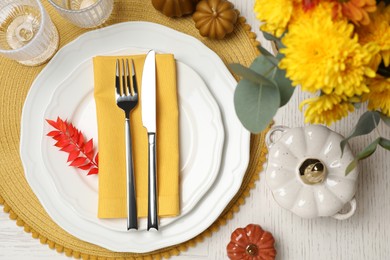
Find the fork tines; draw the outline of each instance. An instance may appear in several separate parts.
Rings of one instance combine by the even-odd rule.
[[[122,60],[117,59],[116,62],[116,87],[117,99],[119,95],[120,96],[134,95],[138,94],[137,84],[136,79],[133,59],[131,59],[131,73],[129,67],[129,60],[127,59],[120,59]],[[130,78],[130,74],[131,74],[131,79]],[[122,81],[121,79],[122,76]]]

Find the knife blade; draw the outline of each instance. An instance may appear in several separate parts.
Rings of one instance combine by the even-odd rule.
[[[155,55],[155,51],[152,50],[147,53],[143,70],[142,81],[142,94],[141,98],[142,118],[143,126],[147,129],[148,135],[148,221],[147,228],[148,232],[152,228],[158,230],[157,203],[157,172],[156,163],[157,165],[156,156],[156,78]]]

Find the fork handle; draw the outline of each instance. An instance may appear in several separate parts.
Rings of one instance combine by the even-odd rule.
[[[135,193],[135,183],[134,170],[132,152],[132,141],[131,136],[130,119],[126,118],[125,123],[125,128],[126,150],[126,160],[127,194],[127,230],[134,229],[138,229],[137,216],[136,196]]]
[[[148,170],[148,217],[147,230],[153,228],[158,230],[158,226],[157,205],[157,185],[156,162],[156,133],[148,133],[148,144],[149,142],[148,151],[148,161],[149,163]]]

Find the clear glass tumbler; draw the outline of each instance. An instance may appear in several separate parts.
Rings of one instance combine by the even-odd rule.
[[[68,20],[75,25],[79,27],[86,28],[91,28],[96,27],[104,23],[109,17],[113,9],[113,0],[49,0],[50,3],[55,7],[62,17]]]
[[[52,57],[58,48],[59,40],[58,31],[45,10],[39,0],[0,0],[0,54],[6,57],[17,61],[22,64],[30,66],[34,66],[42,64]]]

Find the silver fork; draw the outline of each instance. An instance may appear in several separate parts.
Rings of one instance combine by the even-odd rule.
[[[125,113],[125,128],[126,150],[126,163],[127,185],[127,229],[138,229],[136,200],[134,171],[132,153],[132,144],[130,122],[130,113],[138,105],[138,91],[133,59],[131,62],[131,81],[130,78],[129,62],[127,58],[126,61],[117,59],[116,62],[116,81],[115,85],[116,91],[116,100],[117,104]]]

